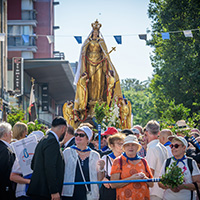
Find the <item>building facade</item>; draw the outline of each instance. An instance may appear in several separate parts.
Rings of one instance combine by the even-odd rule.
[[[54,25],[54,7],[60,3],[50,0],[8,0],[8,58],[8,90],[11,95],[13,105],[15,106],[17,101],[20,107],[26,112],[26,116],[28,116],[28,110],[31,86],[31,78],[35,78],[35,92],[37,109],[38,119],[39,121],[48,125],[56,115],[61,115],[62,106],[65,101],[74,99],[75,92],[75,88],[73,85],[74,74],[69,63],[63,60],[65,56],[54,58],[54,31],[59,27]],[[21,82],[23,88],[21,93],[17,93],[13,86],[15,86],[16,75],[15,70],[16,60],[21,58],[23,73]],[[48,85],[48,109],[46,110],[42,109],[42,89],[44,85]],[[56,90],[55,85],[60,85]]]
[[[8,103],[7,84],[7,0],[0,0],[0,74],[1,78],[0,85],[0,120],[4,120],[6,119],[5,112],[6,114],[5,110],[7,109]]]

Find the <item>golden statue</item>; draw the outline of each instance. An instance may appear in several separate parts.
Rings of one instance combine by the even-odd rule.
[[[86,72],[84,72],[79,79],[78,83],[77,84],[77,90],[75,99],[77,100],[75,100],[74,109],[77,110],[85,110],[87,105],[88,97],[88,90],[87,85],[89,80],[86,78],[88,77]]]
[[[131,105],[130,101],[127,101],[127,99],[119,98],[118,100],[119,114],[121,123],[120,126],[121,124],[121,129],[128,129],[126,128],[130,129],[131,127]]]
[[[115,83],[115,81],[114,74],[112,70],[111,69],[108,73],[107,80],[108,84],[107,97],[107,105],[110,106],[111,106],[112,101],[113,97],[113,91]]]
[[[76,94],[75,99],[75,110],[79,110],[87,108],[88,113],[92,113],[93,107],[97,101],[100,102],[105,102],[110,103],[111,99],[117,97],[122,97],[121,89],[120,86],[119,77],[117,73],[115,68],[111,62],[109,54],[114,48],[108,53],[106,45],[104,39],[100,35],[100,30],[101,24],[96,20],[92,25],[93,30],[92,31],[84,43],[82,47],[78,67],[74,81],[77,86]],[[80,96],[82,88],[79,87],[80,83],[81,75],[86,73],[88,81],[87,86],[87,97],[84,97],[85,101],[84,103],[80,101]],[[114,84],[112,79],[109,84],[107,77],[114,79]],[[113,75],[109,77],[109,71],[113,71]],[[110,95],[110,97],[106,96]]]
[[[66,122],[73,127],[74,127],[75,123],[74,120],[75,122],[73,107],[74,103],[71,101],[66,102],[63,106],[63,114],[64,118],[68,121]]]

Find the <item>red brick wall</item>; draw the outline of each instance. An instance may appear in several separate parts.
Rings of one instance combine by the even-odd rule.
[[[37,26],[35,29],[35,33],[38,35],[42,35],[44,36],[39,36],[37,40],[36,45],[38,48],[37,52],[34,54],[34,58],[49,58],[53,57],[53,43],[51,44],[49,44],[48,39],[47,41],[46,35],[53,35],[53,23],[54,15],[52,11],[53,9],[53,2],[52,0],[44,1],[39,0],[35,2],[35,8],[37,12]]]
[[[7,0],[8,10],[8,20],[21,20],[21,0]]]
[[[21,57],[21,51],[8,51],[8,59],[12,59],[14,57]]]

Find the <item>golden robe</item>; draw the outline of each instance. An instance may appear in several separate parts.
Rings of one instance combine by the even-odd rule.
[[[80,75],[84,73],[85,71],[88,75],[88,85],[87,83],[88,95],[87,102],[89,107],[89,103],[93,104],[98,101],[99,102],[104,101],[102,102],[107,102],[108,88],[108,84],[106,77],[108,74],[109,69],[114,71],[115,84],[115,88],[113,88],[114,92],[113,93],[113,98],[118,97],[122,97],[121,89],[120,84],[119,77],[116,70],[111,61],[108,53],[106,45],[103,39],[99,37],[97,39],[93,40],[90,35],[86,40],[83,45],[81,52],[81,54],[77,71],[75,78],[75,83],[77,83],[80,78]],[[77,94],[75,97],[75,105],[74,109],[76,110],[83,106],[79,106],[80,102],[77,98]],[[77,87],[76,93],[79,93],[79,88]]]

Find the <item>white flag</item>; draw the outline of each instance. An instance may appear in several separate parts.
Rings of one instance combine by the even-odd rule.
[[[0,33],[0,41],[5,41],[5,33]]]
[[[185,37],[193,37],[192,31],[190,30],[185,30],[184,32],[183,30]]]
[[[54,36],[52,35],[48,35],[46,36],[50,45],[52,43],[54,42]]]

